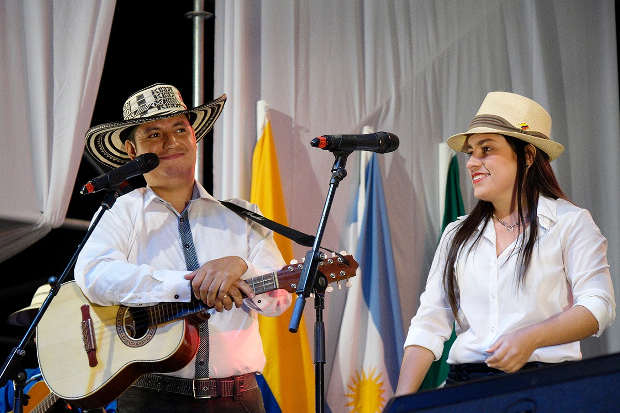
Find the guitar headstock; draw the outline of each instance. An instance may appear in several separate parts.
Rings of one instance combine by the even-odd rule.
[[[355,276],[358,264],[354,257],[344,252],[338,255],[334,254],[321,260],[318,265],[318,271],[325,276],[328,284],[341,281],[346,280]],[[279,288],[284,289],[292,293],[296,292],[297,285],[303,268],[303,263],[294,260],[288,265],[283,267],[278,273]]]

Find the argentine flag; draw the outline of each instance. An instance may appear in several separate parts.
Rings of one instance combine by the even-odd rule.
[[[396,274],[391,245],[390,232],[379,165],[376,154],[373,154],[365,170],[365,178],[362,184],[365,202],[360,235],[355,256],[360,265],[360,274],[352,279],[352,286],[348,292],[339,334],[336,355],[328,387],[327,404],[330,412],[380,413],[396,388],[404,343]]]

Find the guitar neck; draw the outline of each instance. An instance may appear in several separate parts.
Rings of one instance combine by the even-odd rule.
[[[261,294],[278,289],[283,289],[291,293],[295,292],[304,264],[294,263],[283,267],[279,270],[245,280],[255,294]],[[209,309],[202,301],[193,298],[190,303],[161,303],[150,307],[142,308],[142,312],[147,310],[149,323],[158,324],[183,318]],[[358,265],[354,258],[349,255],[344,256],[340,256],[325,259],[318,262],[318,271],[324,275],[325,283],[337,282],[354,276]]]
[[[159,324],[184,318],[201,312],[209,308],[201,301],[194,299],[188,303],[162,303],[145,308],[148,314],[151,324]],[[280,288],[278,282],[278,272],[273,272],[244,280],[251,288],[255,294],[262,294]]]
[[[38,404],[36,406],[33,410],[30,411],[33,413],[44,413],[46,412],[58,401],[59,397],[52,393],[48,395]]]
[[[246,280],[247,285],[248,284],[255,294],[262,294],[280,288],[278,284],[278,272],[273,272]]]

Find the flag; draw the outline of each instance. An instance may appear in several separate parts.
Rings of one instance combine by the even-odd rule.
[[[329,383],[327,397],[328,408],[333,412],[380,413],[396,388],[404,342],[396,274],[391,245],[390,230],[380,172],[376,154],[373,154],[366,168],[365,181],[365,204],[360,235],[355,256],[360,265],[360,274],[352,279],[353,284],[348,293],[338,339],[336,354]]]
[[[459,177],[459,167],[457,157],[453,155],[449,165],[446,182],[444,216],[443,216],[441,232],[443,232],[447,225],[455,220],[460,216],[465,214],[463,201],[460,190]],[[453,329],[451,337],[445,343],[441,359],[437,361],[433,362],[422,383],[420,389],[429,389],[436,388],[442,384],[446,379],[449,371],[449,367],[447,361],[450,349],[456,337]]]
[[[293,306],[279,317],[264,317],[259,315],[259,327],[267,362],[263,373],[265,384],[260,379],[267,413],[275,413],[280,411],[285,413],[308,412],[314,411],[314,368],[303,318],[300,324],[298,333],[292,334],[287,330]],[[264,216],[284,225],[288,225],[275,145],[270,122],[266,116],[266,107],[262,106],[258,119],[263,119],[260,137],[257,142],[253,156],[252,168],[251,201],[259,207]],[[292,245],[290,240],[278,234],[274,234],[274,239],[284,259],[288,262],[293,258]]]

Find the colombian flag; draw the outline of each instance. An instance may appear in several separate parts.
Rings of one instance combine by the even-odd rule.
[[[267,413],[282,412],[286,413],[311,412],[315,410],[314,401],[314,368],[308,342],[305,324],[302,318],[298,332],[294,335],[287,330],[293,306],[287,311],[279,317],[264,317],[259,315],[259,326],[267,362],[263,375],[269,388],[273,394],[276,404],[269,396],[263,384],[262,388]],[[275,145],[272,133],[271,124],[266,115],[267,111],[263,102],[259,102],[258,119],[262,126],[253,156],[252,168],[251,201],[259,207],[264,216],[284,225],[288,225]],[[285,261],[289,262],[293,257],[291,240],[274,233],[275,241]]]

